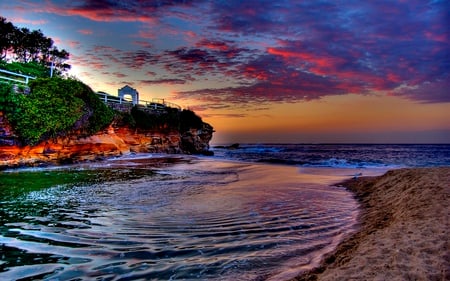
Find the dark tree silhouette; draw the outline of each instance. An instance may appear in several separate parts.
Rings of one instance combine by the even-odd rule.
[[[31,31],[27,28],[19,28],[6,20],[6,18],[0,17],[0,49],[1,53],[0,60],[4,61],[8,59],[13,61],[25,63],[33,62],[41,64],[47,67],[51,67],[52,63],[56,71],[60,73],[68,70],[71,67],[65,62],[69,59],[70,55],[65,49],[60,50],[54,45],[54,41],[50,38],[45,36],[41,30],[35,30]]]
[[[7,22],[5,18],[1,17],[0,18],[0,39],[1,37],[0,44],[0,51],[1,51],[0,55],[0,59],[3,60],[5,59],[9,50],[11,49],[12,45],[12,37],[14,33],[15,28],[13,24],[11,22]]]

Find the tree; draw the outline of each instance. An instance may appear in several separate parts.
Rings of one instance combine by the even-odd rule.
[[[11,22],[7,22],[6,18],[0,17],[0,60],[4,60],[12,46],[12,37],[14,33],[15,29],[14,25]]]
[[[50,38],[45,37],[41,30],[33,30],[26,39],[26,46],[28,58],[27,57],[28,61],[37,62],[43,61],[42,60],[42,59],[52,46],[53,42]]]
[[[30,32],[31,31],[27,28],[20,28],[19,30],[17,27],[12,35],[12,49],[15,56],[15,59],[20,62],[27,63],[26,46],[28,43],[27,36],[29,36]]]
[[[54,67],[61,73],[66,71],[70,69],[71,67],[70,65],[66,63],[70,56],[69,52],[68,52],[64,49],[60,50],[59,51],[57,47],[53,47],[49,53],[49,58],[46,64],[47,64],[50,68],[53,61],[53,67]]]
[[[0,49],[1,53],[0,60],[4,60],[8,57],[8,53],[12,55],[12,60],[17,62],[28,63],[33,62],[41,64],[48,68],[53,67],[57,70],[56,73],[60,74],[70,69],[70,65],[66,63],[70,56],[69,52],[64,49],[60,50],[54,45],[54,41],[50,38],[45,36],[41,30],[33,30],[31,31],[27,28],[18,28],[4,18],[0,16]]]

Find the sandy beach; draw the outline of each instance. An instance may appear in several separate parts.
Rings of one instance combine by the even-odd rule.
[[[363,177],[346,181],[341,184],[353,192],[362,205],[362,209],[360,217],[361,230],[341,243],[333,253],[327,255],[319,268],[297,277],[293,280],[450,280],[449,220],[450,176],[450,166],[440,168],[424,168],[392,170],[381,176],[375,177]]]

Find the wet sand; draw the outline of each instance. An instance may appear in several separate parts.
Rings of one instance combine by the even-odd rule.
[[[333,253],[327,255],[322,262],[321,266],[312,271],[297,277],[292,280],[450,280],[450,258],[449,239],[450,225],[449,221],[450,213],[450,166],[440,168],[424,168],[392,170],[381,176],[375,177],[363,177],[346,181],[341,184],[353,192],[362,205],[362,210],[360,216],[360,231],[343,241]]]

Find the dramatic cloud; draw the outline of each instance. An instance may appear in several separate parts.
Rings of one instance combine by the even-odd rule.
[[[82,29],[77,31],[80,32],[78,33],[85,35],[89,35],[93,34],[93,31],[88,29]]]
[[[48,23],[48,21],[43,19],[39,20],[31,20],[23,18],[15,18],[14,21],[15,24],[25,24],[38,25],[42,25]]]
[[[161,79],[159,80],[139,80],[138,82],[143,85],[147,85],[162,84],[171,84],[169,85],[176,84],[185,84],[186,82],[185,80],[179,79]]]
[[[442,80],[448,79],[449,66],[448,61],[448,30],[446,26],[446,5],[443,0],[423,5],[421,1],[398,3],[373,2],[365,4],[345,2],[349,4],[319,3],[314,2],[294,4],[290,2],[264,1],[254,5],[240,1],[227,1],[216,4],[213,14],[217,19],[218,26],[222,31],[248,37],[275,38],[277,45],[267,46],[267,54],[284,59],[281,68],[277,59],[273,59],[274,63],[260,64],[261,58],[249,62],[242,68],[244,76],[256,79],[254,84],[245,88],[241,87],[222,89],[223,93],[243,96],[244,91],[248,97],[261,96],[258,90],[263,84],[266,90],[276,89],[279,97],[268,100],[274,100],[286,98],[311,99],[330,94],[355,93],[366,93],[374,91],[392,91],[402,86],[402,92],[412,89],[406,97],[419,100],[440,101],[445,97],[437,91],[421,92],[435,83],[442,85]],[[215,90],[208,89],[194,92],[200,94],[217,93],[221,89]],[[280,75],[274,75],[267,70],[275,66]],[[220,42],[213,42],[212,47],[221,47]],[[419,86],[423,84],[428,87]]]
[[[65,17],[74,16],[97,24],[106,22],[119,30],[113,30],[109,36],[118,37],[108,46],[93,46],[83,47],[84,55],[76,54],[71,60],[94,71],[105,71],[108,67],[115,77],[124,78],[130,71],[142,78],[151,75],[151,79],[136,78],[141,85],[169,84],[181,84],[190,85],[189,90],[173,93],[175,98],[193,98],[213,104],[218,108],[228,104],[272,102],[289,102],[318,99],[329,95],[360,94],[379,94],[394,95],[422,102],[449,102],[449,45],[448,15],[449,7],[447,1],[344,1],[274,1],[264,0],[256,2],[236,0],[222,1],[109,1],[81,0],[77,1],[48,1],[44,3],[31,1],[20,1],[15,4],[1,4],[2,9],[23,13],[27,10],[42,14],[51,14]],[[88,26],[75,29],[81,34],[92,35],[92,29]]]
[[[114,75],[116,77],[121,79],[127,77],[127,75],[123,73],[118,72],[115,72],[111,74]]]
[[[392,92],[391,91],[391,95],[404,97],[416,100],[427,103],[450,102],[450,91],[449,93],[450,85],[450,78],[448,74],[433,83],[429,82],[425,82],[419,85],[400,87]]]
[[[124,22],[153,22],[157,19],[153,15],[158,9],[179,4],[179,1],[169,1],[157,2],[152,1],[144,2],[123,1],[93,0],[80,1],[82,2],[67,1],[64,4],[48,2],[48,11],[58,14],[83,17],[94,21],[107,22],[121,21]],[[184,3],[186,1],[180,1]]]

